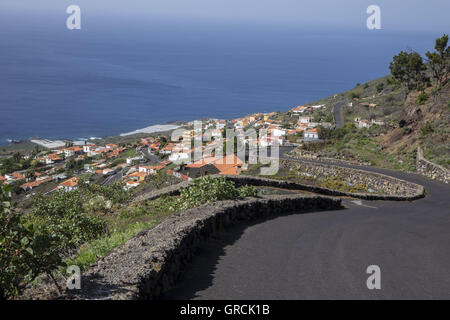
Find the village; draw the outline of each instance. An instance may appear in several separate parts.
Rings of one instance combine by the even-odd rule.
[[[36,152],[21,156],[31,164],[29,168],[0,174],[0,183],[14,186],[15,193],[35,194],[41,192],[48,194],[58,190],[71,191],[77,189],[81,180],[87,183],[105,185],[120,182],[127,191],[144,183],[148,177],[162,171],[181,180],[188,180],[210,174],[238,175],[248,169],[245,159],[241,159],[235,154],[225,154],[224,145],[229,142],[224,131],[228,129],[248,132],[249,129],[264,130],[267,134],[258,137],[255,142],[259,148],[273,146],[296,145],[300,143],[319,141],[319,127],[331,128],[333,124],[329,122],[314,122],[314,113],[324,108],[324,105],[308,105],[291,108],[288,112],[289,118],[281,117],[279,112],[250,114],[244,117],[230,120],[211,119],[202,122],[200,127],[194,126],[194,122],[190,122],[183,126],[181,137],[182,141],[171,141],[170,137],[156,134],[139,140],[134,143],[97,145],[84,141],[67,143],[62,147]],[[358,127],[365,127],[371,124],[355,118]],[[54,142],[46,140],[47,146],[61,146],[61,141]],[[250,145],[250,138],[245,138],[242,142]],[[52,184],[50,188],[40,188],[47,184]],[[216,152],[220,148],[224,152]],[[7,168],[0,167],[3,172]]]

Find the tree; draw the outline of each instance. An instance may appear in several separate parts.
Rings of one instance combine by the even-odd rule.
[[[406,88],[408,92],[414,90],[424,90],[428,80],[425,73],[426,67],[421,56],[416,52],[412,52],[408,53],[402,50],[398,55],[394,56],[393,61],[390,63],[389,68],[391,72],[392,77]]]
[[[25,177],[27,181],[29,181],[34,178],[35,174],[35,171],[31,169],[27,170],[25,173]]]
[[[450,48],[448,45],[449,36],[445,34],[442,37],[435,40],[435,52],[426,51],[427,62],[429,63],[431,73],[433,78],[438,86],[444,85],[450,72]]]
[[[322,126],[318,126],[317,128],[318,132],[318,135],[320,139],[325,140],[330,139],[331,137],[332,130],[330,128],[326,128]]]

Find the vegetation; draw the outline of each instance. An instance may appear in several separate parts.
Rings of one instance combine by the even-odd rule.
[[[0,188],[0,299],[7,299],[15,297],[22,291],[25,281],[29,279],[32,272],[30,265],[34,252],[32,242],[34,237],[33,230],[25,226],[21,217],[11,205],[10,191],[8,186]]]
[[[428,99],[428,94],[427,94],[424,92],[422,92],[422,94],[421,92],[417,98],[416,103],[420,105],[423,105]]]
[[[449,36],[445,34],[442,37],[435,40],[435,51],[433,52],[427,51],[426,54],[427,59],[430,69],[433,78],[438,87],[440,87],[445,84],[450,73],[450,47],[446,46],[448,45]]]
[[[179,204],[180,208],[185,209],[211,202],[227,200],[232,200],[252,196],[257,196],[257,188],[246,186],[237,189],[234,182],[228,180],[224,177],[216,178],[204,177],[194,181],[193,185],[182,189],[180,192]]]
[[[393,60],[390,64],[389,67],[392,76],[394,80],[402,85],[406,88],[408,92],[414,90],[424,90],[425,87],[429,80],[426,75],[426,67],[424,63],[423,58],[416,52],[409,52],[401,51],[398,55],[394,56]]]
[[[27,159],[20,153],[19,152],[15,152],[12,156],[1,160],[0,173],[2,175],[11,173],[16,171],[25,170],[31,167],[33,161],[31,157]],[[35,167],[38,163],[34,163]]]

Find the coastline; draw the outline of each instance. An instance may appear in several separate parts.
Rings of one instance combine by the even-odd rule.
[[[59,144],[67,142],[93,141],[104,140],[108,140],[112,138],[125,138],[141,134],[150,134],[162,132],[168,132],[176,129],[181,127],[186,124],[186,122],[178,121],[171,121],[170,123],[164,124],[159,124],[153,125],[143,128],[128,132],[123,133],[113,136],[95,137],[91,137],[87,139],[83,138],[67,138],[51,139],[43,137],[32,137],[28,139],[19,140],[9,139],[5,140],[10,144],[4,144],[0,143],[0,147],[5,151],[9,149],[23,149],[30,149],[30,146],[38,145],[42,147],[48,148],[57,147],[54,143]],[[37,143],[41,141],[45,143]],[[48,144],[48,147],[45,145]]]

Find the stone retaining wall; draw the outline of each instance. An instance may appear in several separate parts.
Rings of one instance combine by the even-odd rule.
[[[424,158],[422,148],[418,147],[417,153],[416,164],[417,171],[422,174],[432,179],[446,183],[450,183],[450,170],[429,161]]]
[[[358,184],[363,184],[375,190],[381,190],[383,194],[371,193],[356,193],[339,191],[293,182],[244,175],[236,176],[230,175],[226,178],[235,182],[239,186],[245,185],[264,186],[306,191],[320,194],[336,196],[346,196],[370,200],[392,200],[396,201],[415,200],[424,197],[424,188],[416,184],[385,175],[361,170],[329,165],[287,160],[280,161],[280,166],[284,166],[295,167],[299,172],[306,173],[316,178],[339,175],[349,183]],[[180,188],[189,186],[192,182],[182,182],[182,183],[137,197],[134,202],[152,200],[164,195],[177,195]],[[220,175],[214,175],[211,177],[217,177]]]
[[[73,299],[153,299],[168,291],[174,283],[199,246],[219,230],[238,223],[242,221],[274,215],[282,215],[290,213],[303,213],[318,210],[328,210],[341,208],[341,200],[326,197],[299,195],[275,195],[262,198],[250,198],[238,201],[226,201],[206,205],[171,216],[153,228],[141,233],[113,251],[89,268],[82,276],[82,291],[77,293],[68,292],[63,298]]]
[[[371,163],[366,162],[361,160],[355,161],[351,161],[343,159],[331,158],[322,156],[317,153],[305,150],[299,149],[301,148],[297,148],[288,153],[284,154],[285,157],[288,158],[295,160],[310,160],[325,161],[328,163],[341,164],[354,165],[358,165],[371,166]]]
[[[424,196],[424,188],[420,185],[379,173],[371,172],[363,170],[324,164],[301,161],[283,160],[280,164],[280,168],[292,168],[300,174],[306,175],[315,179],[323,179],[327,178],[338,177],[347,183],[355,185],[360,184],[372,189],[378,193],[367,193],[359,194],[344,192],[330,193],[336,195],[346,195],[365,199],[382,200],[414,200]],[[314,188],[315,192],[329,195],[331,190],[320,188]]]

